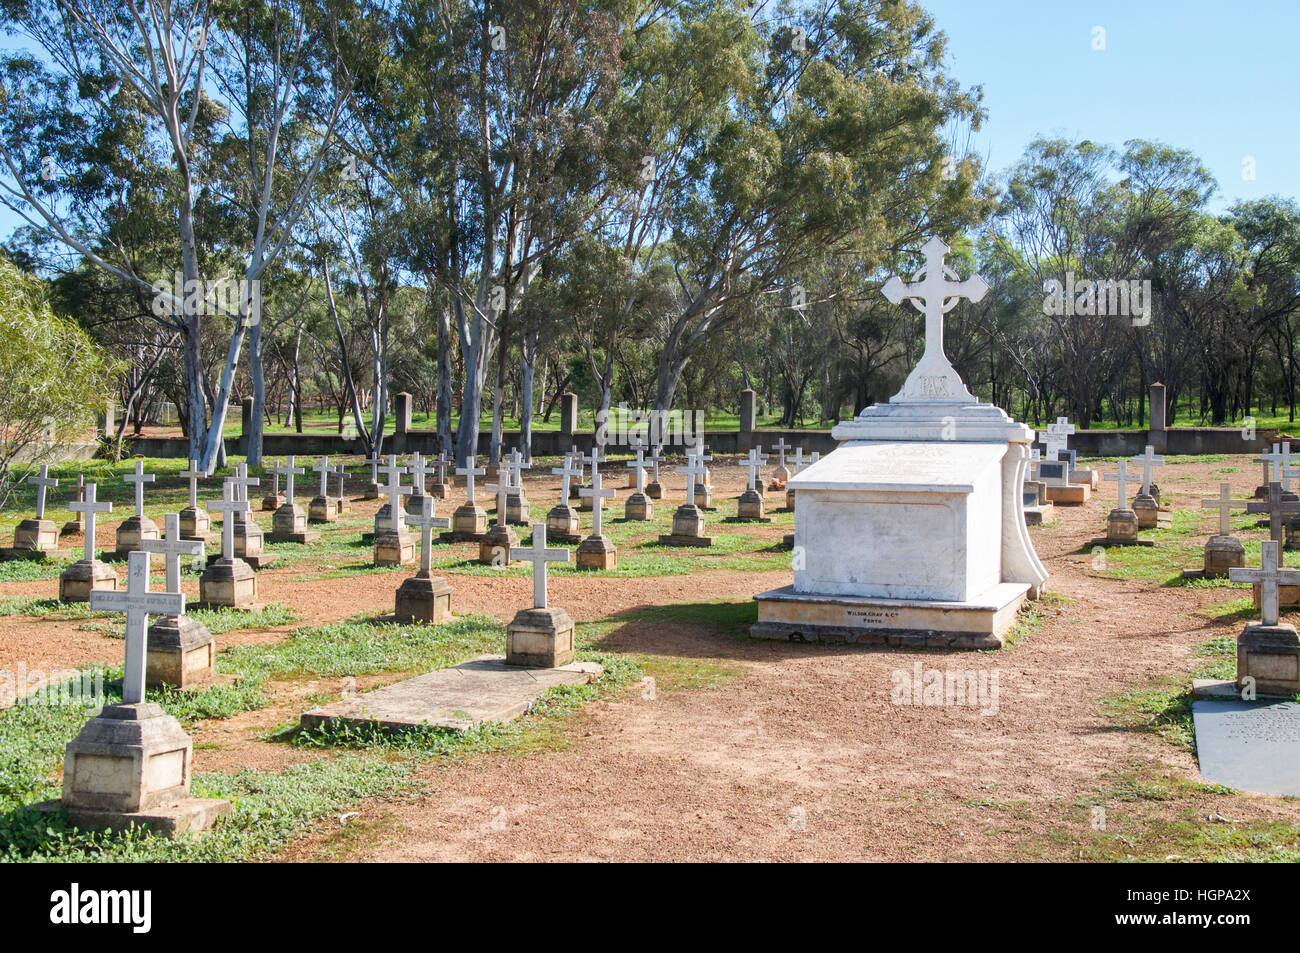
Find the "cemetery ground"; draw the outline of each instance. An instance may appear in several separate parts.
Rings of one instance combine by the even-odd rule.
[[[456,735],[430,731],[394,738],[361,731],[301,732],[297,716],[312,706],[503,648],[505,623],[532,598],[526,563],[502,569],[479,565],[475,543],[434,545],[434,571],[452,583],[455,621],[440,625],[393,624],[393,592],[414,567],[375,568],[362,540],[381,501],[359,498],[369,469],[351,460],[350,511],[309,544],[267,543],[280,560],[259,574],[259,609],[197,611],[218,639],[218,671],[240,679],[198,691],[149,691],[194,737],[195,794],[230,799],[234,810],[218,830],[190,839],[81,833],[24,807],[57,794],[64,746],[91,714],[84,706],[13,705],[0,709],[0,857],[18,859],[559,860],[1299,860],[1300,799],[1256,796],[1202,783],[1191,736],[1190,679],[1233,676],[1235,635],[1254,614],[1248,588],[1223,582],[1185,582],[1218,518],[1198,505],[1226,480],[1243,507],[1259,480],[1259,466],[1246,455],[1168,459],[1157,478],[1173,524],[1142,533],[1158,546],[1091,550],[1114,500],[1107,483],[1083,507],[1058,507],[1030,535],[1051,576],[1048,596],[1025,611],[1007,647],[997,651],[886,650],[842,645],[795,645],[749,639],[754,594],[788,582],[790,554],[779,545],[794,524],[779,492],[767,492],[768,524],[731,523],[746,471],[721,457],[711,463],[716,510],[707,514],[713,549],[674,549],[656,544],[684,495],[684,480],[665,467],[652,523],[623,523],[624,479],[614,458],[602,471],[620,495],[605,513],[605,531],[618,548],[618,569],[591,573],[553,563],[549,598],[578,622],[578,658],[602,662],[606,675],[591,685],[554,689],[517,722]],[[58,572],[81,551],[81,536],[62,537],[59,562],[0,562],[0,671],[55,671],[103,665],[110,700],[123,655],[118,618],[56,600]],[[891,702],[892,673],[916,666],[998,673],[996,713],[973,706],[903,706]],[[63,467],[49,515],[62,525],[69,473],[83,472],[115,506],[98,525],[99,549],[112,551],[115,525],[129,514],[131,487],[120,479],[134,465],[93,462]],[[145,468],[158,474],[145,511],[158,522],[187,502],[182,461],[148,460]],[[540,521],[559,496],[551,460],[538,460],[524,479],[533,519]],[[1267,531],[1243,513],[1232,520],[1254,566]],[[2,537],[33,504],[26,486],[3,514]],[[447,516],[465,495],[455,486],[436,511]],[[198,571],[188,569],[181,588],[197,601]],[[216,478],[200,484],[200,501],[220,496]],[[255,490],[253,519],[270,528]]]

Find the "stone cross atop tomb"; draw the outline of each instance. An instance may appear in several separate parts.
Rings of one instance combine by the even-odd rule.
[[[512,560],[531,562],[534,587],[534,609],[548,609],[548,599],[547,588],[548,574],[547,565],[551,562],[569,562],[569,551],[565,548],[546,548],[546,523],[533,523],[531,545],[527,547],[511,547],[510,556]]]
[[[761,448],[750,448],[747,458],[742,464],[748,469],[748,490],[754,490],[755,489],[759,471],[763,465],[767,463],[768,457],[760,452]],[[781,465],[784,466],[784,460]]]
[[[123,704],[137,704],[144,701],[147,645],[147,624],[149,615],[178,616],[184,613],[185,597],[180,592],[152,593],[148,591],[149,553],[130,552],[128,559],[127,586],[125,590],[91,589],[89,596],[90,609],[125,612],[125,668],[123,680]]]
[[[1232,500],[1230,492],[1230,483],[1220,483],[1220,496],[1213,498],[1204,498],[1201,502],[1201,509],[1215,509],[1219,511],[1220,530],[1219,535],[1226,536],[1232,536],[1230,520],[1231,512],[1236,503]]]
[[[35,520],[43,520],[45,516],[47,489],[58,485],[58,479],[48,477],[48,465],[40,464],[38,476],[29,475],[25,482],[37,486],[37,502],[35,514]]]
[[[434,517],[434,499],[430,496],[426,495],[420,498],[421,506],[419,511],[415,514],[407,514],[406,519],[408,524],[419,528],[421,536],[421,545],[420,567],[422,572],[430,572],[431,566],[432,530],[437,529],[448,529],[451,525],[451,519],[444,517]]]
[[[1127,485],[1132,475],[1128,473],[1128,461],[1121,459],[1118,463],[1117,474],[1106,474],[1103,480],[1117,482],[1118,488],[1119,509],[1128,509],[1127,492]]]
[[[1231,568],[1229,572],[1230,581],[1260,584],[1261,622],[1266,626],[1276,626],[1279,621],[1279,585],[1300,586],[1300,570],[1295,569],[1279,568],[1280,545],[1275,540],[1261,542],[1261,569]]]
[[[236,479],[232,477],[225,480],[222,488],[223,496],[221,501],[209,501],[207,508],[222,515],[222,533],[221,556],[224,560],[234,558],[234,525],[238,516],[248,512],[249,504],[247,500],[238,498],[238,489]]]
[[[1143,455],[1132,458],[1132,462],[1142,468],[1143,474],[1142,493],[1149,495],[1155,468],[1164,464],[1163,456],[1155,454],[1153,445],[1147,445]]]
[[[467,505],[473,505],[475,501],[475,477],[486,475],[486,469],[476,467],[476,457],[472,456],[467,459],[467,466],[455,468],[455,475],[465,477],[467,490],[466,499]]]
[[[957,305],[962,298],[978,303],[987,294],[989,287],[982,277],[976,274],[963,281],[944,261],[951,248],[937,237],[931,237],[921,249],[926,264],[908,283],[894,275],[883,285],[882,292],[891,303],[898,304],[906,299],[925,316],[925,349],[920,361],[908,376],[901,391],[893,398],[893,402],[924,400],[975,402],[975,398],[968,390],[946,356],[943,343],[944,325],[943,315]]]
[[[96,501],[97,486],[94,482],[84,484],[83,500],[69,504],[69,510],[83,514],[85,521],[85,554],[84,558],[88,561],[93,561],[95,557],[96,514],[112,512],[112,503],[108,501]]]
[[[285,464],[274,466],[273,471],[277,477],[284,476],[286,480],[286,501],[290,504],[294,503],[295,491],[295,476],[306,472],[304,468],[295,466],[295,455],[289,455]]]
[[[137,458],[134,472],[124,477],[122,481],[134,484],[134,500],[135,516],[143,519],[143,484],[147,482],[154,482],[156,478],[154,474],[146,474],[143,470],[143,461]]]
[[[141,550],[150,555],[157,554],[164,557],[166,593],[180,593],[180,557],[185,556],[203,557],[205,548],[203,541],[184,539],[181,535],[179,514],[170,513],[165,515],[165,532],[162,538],[154,539],[141,539],[140,544]]]
[[[579,489],[580,497],[591,499],[593,516],[592,529],[592,535],[597,536],[601,535],[603,503],[604,498],[611,498],[615,496],[614,489],[603,488],[601,475],[596,464],[593,462],[592,469],[591,486]]]
[[[178,475],[188,480],[189,506],[197,509],[198,504],[197,497],[197,481],[208,475],[200,468],[198,459],[189,458],[189,468]]]
[[[565,455],[562,467],[551,469],[551,473],[561,477],[562,481],[561,494],[561,504],[569,499],[570,491],[570,480],[574,477],[581,478],[582,472],[580,466],[575,464],[571,455]]]

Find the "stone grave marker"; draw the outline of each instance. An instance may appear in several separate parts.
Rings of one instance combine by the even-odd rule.
[[[334,501],[329,494],[329,476],[334,472],[329,463],[329,457],[323,455],[318,464],[311,467],[312,471],[319,474],[318,494],[309,501],[308,512],[308,522],[313,523],[329,523],[337,521],[339,514]]]
[[[49,477],[47,464],[41,464],[37,475],[28,475],[23,482],[37,486],[37,496],[34,517],[21,520],[15,529],[13,547],[4,551],[5,558],[29,558],[44,559],[57,553],[59,533],[53,521],[46,518],[45,512],[48,488],[58,486],[58,479]]]
[[[743,464],[748,470],[746,491],[738,498],[737,521],[744,522],[770,522],[769,518],[765,517],[763,495],[756,490],[756,486],[761,485],[761,467],[766,464],[768,457],[761,453],[761,447],[755,447],[750,449]]]
[[[378,499],[381,494],[378,478],[378,468],[383,461],[376,448],[371,451],[364,461],[370,468],[370,482],[366,485],[363,496],[364,499]]]
[[[182,613],[161,615],[147,630],[148,651],[146,669],[146,683],[152,687],[166,685],[183,689],[212,680],[215,676],[215,641],[209,630],[201,621]],[[159,540],[143,540],[142,547],[146,553],[162,555],[164,559],[166,593],[180,593],[180,561],[182,556],[204,557],[203,541],[186,539],[181,534],[179,514],[166,514],[165,519],[165,533]]]
[[[144,483],[155,482],[155,474],[143,472],[143,460],[137,458],[135,462],[135,470],[123,477],[123,481],[134,485],[134,513],[119,525],[116,532],[116,555],[124,560],[130,552],[139,550],[141,541],[145,539],[157,539],[159,535],[157,525],[144,515],[143,498]]]
[[[1280,483],[1272,482],[1269,486],[1269,494],[1266,502],[1254,501],[1247,503],[1247,513],[1267,513],[1271,540],[1282,546],[1285,542],[1285,525],[1288,518],[1300,513],[1300,501],[1286,501]]]
[[[1110,511],[1107,520],[1107,536],[1091,540],[1092,546],[1129,545],[1154,546],[1154,541],[1141,539],[1138,535],[1139,524],[1137,516],[1128,505],[1127,494],[1128,483],[1134,476],[1128,472],[1128,460],[1119,460],[1116,474],[1105,474],[1104,481],[1117,483],[1118,499],[1117,506]]]
[[[696,478],[701,475],[704,469],[703,462],[695,455],[688,455],[686,466],[676,467],[676,472],[687,477],[686,500],[674,513],[672,533],[659,535],[659,543],[664,545],[698,547],[713,546],[714,538],[703,535],[705,523],[704,515],[694,501],[696,499],[695,484]]]
[[[1250,690],[1257,695],[1290,697],[1300,692],[1300,639],[1294,626],[1280,621],[1279,610],[1282,584],[1294,591],[1300,587],[1300,570],[1281,568],[1281,549],[1276,542],[1269,540],[1261,544],[1261,565],[1259,570],[1236,568],[1228,570],[1231,581],[1251,583],[1255,601],[1261,612],[1260,623],[1249,623],[1237,639],[1237,688]]]
[[[595,450],[591,459],[591,486],[580,490],[581,497],[591,500],[592,514],[592,533],[581,542],[577,549],[576,566],[580,569],[614,569],[617,565],[617,551],[615,546],[602,532],[602,513],[605,499],[613,499],[616,495],[614,490],[603,486]]]
[[[103,589],[116,590],[118,583],[117,573],[110,567],[95,557],[96,514],[112,512],[111,501],[97,501],[96,483],[84,483],[84,499],[70,504],[69,509],[84,516],[84,557],[64,569],[59,578],[59,600],[69,602],[88,602],[90,592]]]
[[[179,513],[179,525],[182,536],[187,539],[205,541],[211,529],[210,514],[198,503],[198,480],[206,478],[207,474],[199,468],[199,460],[190,457],[188,469],[179,474],[188,480],[188,504]]]
[[[206,830],[230,809],[230,802],[190,797],[192,742],[175,719],[145,699],[147,641],[146,630],[149,615],[182,615],[186,603],[180,592],[152,593],[148,590],[149,554],[135,550],[128,555],[127,589],[118,591],[94,590],[90,598],[91,608],[125,613],[125,668],[122,704],[106,705],[66,747],[62,799],[36,806],[43,812],[65,811],[73,826],[124,829],[132,825],[150,828],[167,836]]]
[[[223,500],[208,503],[211,510],[222,514],[221,550],[215,557],[208,560],[208,564],[200,579],[200,601],[207,606],[247,607],[256,603],[258,586],[255,572],[245,559],[236,554],[237,514],[249,512],[248,500],[240,498],[236,476],[222,481]]]
[[[445,450],[441,450],[434,462],[436,473],[436,479],[429,489],[429,493],[436,499],[444,499],[448,496],[449,490],[447,479],[447,471],[450,461],[447,456]]]
[[[772,448],[778,455],[778,466],[774,474],[774,478],[783,484],[787,483],[792,475],[787,466],[786,452],[795,448],[787,443],[782,435]],[[761,476],[756,483],[761,496],[763,486]],[[761,446],[754,449],[761,450]]]
[[[1143,455],[1132,458],[1131,462],[1140,467],[1143,474],[1141,491],[1135,498],[1131,507],[1137,517],[1140,529],[1154,528],[1157,524],[1159,516],[1159,491],[1153,481],[1154,469],[1164,463],[1163,456],[1154,454],[1154,447],[1148,444]]]
[[[475,499],[475,478],[487,474],[485,469],[476,467],[476,458],[472,456],[467,459],[467,466],[456,468],[454,475],[464,477],[466,482],[466,502],[455,510],[452,517],[452,529],[448,537],[449,541],[455,542],[470,541],[480,541],[487,530],[487,518],[485,510],[478,506]]]
[[[231,482],[236,499],[249,503],[248,507],[237,509],[231,514],[233,527],[233,555],[241,559],[253,570],[262,570],[270,567],[277,559],[277,555],[264,551],[264,532],[251,516],[252,508],[249,489],[260,485],[260,479],[248,476],[248,464],[244,463],[236,466],[234,476],[226,478]]]
[[[295,502],[295,477],[306,472],[305,468],[295,466],[295,456],[289,455],[285,464],[274,469],[277,476],[283,475],[285,479],[285,491],[284,502],[274,511],[271,539],[278,542],[292,542],[302,544],[313,542],[320,538],[320,533],[316,531],[309,531],[307,527],[307,512]]]
[[[412,453],[408,471],[412,476],[412,494],[407,498],[405,506],[408,515],[423,512],[423,500],[427,493],[427,481],[431,471],[424,456],[417,451]]]
[[[657,500],[662,499],[663,493],[659,475],[659,466],[664,460],[661,454],[661,447],[656,447],[646,460],[651,469],[651,481],[644,486],[644,493],[651,500]]]
[[[694,484],[694,502],[701,510],[710,511],[715,509],[712,496],[711,476],[707,463],[713,460],[713,456],[707,452],[707,446],[701,438],[693,450],[688,449],[687,454],[688,459],[693,455],[699,464],[701,472],[700,477]],[[684,472],[679,468],[677,472]]]
[[[374,540],[374,566],[404,565],[415,560],[414,543],[405,525],[405,511],[401,496],[412,494],[413,487],[402,485],[401,478],[406,468],[398,465],[394,457],[390,457],[390,464],[380,469],[388,478],[382,489],[388,499],[389,516],[384,523],[384,529],[380,530],[377,515],[376,534]]]
[[[1205,545],[1203,569],[1199,575],[1203,578],[1218,578],[1227,576],[1232,568],[1245,568],[1245,546],[1233,536],[1230,517],[1233,508],[1240,505],[1231,498],[1230,483],[1220,483],[1220,492],[1218,497],[1202,499],[1201,509],[1217,509],[1219,516],[1219,532],[1210,536]]]
[[[579,532],[579,521],[577,511],[569,505],[571,478],[581,478],[581,463],[575,463],[572,454],[566,454],[563,459],[563,465],[558,468],[552,468],[551,473],[561,477],[561,493],[559,503],[548,512],[547,517],[548,537],[567,543],[576,543],[580,541]]]
[[[63,526],[60,531],[60,535],[69,535],[83,533],[83,515],[80,511],[72,513],[71,517]],[[77,482],[73,489],[72,502],[82,502],[84,498],[84,475],[78,473]]]
[[[562,548],[548,548],[545,523],[534,523],[532,530],[531,546],[524,548],[516,546],[511,553],[512,558],[531,562],[534,587],[534,603],[532,608],[519,611],[507,628],[506,665],[556,668],[572,663],[574,654],[574,624],[565,609],[548,606],[547,579],[548,562],[568,562],[569,550]]]
[[[451,519],[434,517],[434,499],[427,494],[421,498],[421,512],[407,515],[407,521],[420,530],[420,568],[416,575],[408,578],[397,589],[395,597],[395,619],[399,622],[421,622],[438,623],[451,619],[451,588],[446,579],[431,574],[432,534],[433,529],[445,529],[451,526]]]
[[[485,488],[496,496],[496,519],[485,536],[480,540],[479,555],[480,564],[503,568],[509,565],[511,548],[517,546],[519,541],[517,536],[507,521],[508,515],[508,501],[511,494],[511,487],[507,473],[500,473],[496,483],[487,484]]]
[[[506,471],[509,487],[506,503],[506,523],[518,525],[527,525],[530,517],[530,507],[522,480],[522,472],[528,468],[518,449],[514,448],[503,464]]]
[[[1279,796],[1300,796],[1300,704],[1293,702],[1251,702],[1236,700],[1194,700],[1192,704],[1197,756],[1203,781],[1244,791]]]
[[[635,459],[627,462],[626,466],[630,469],[631,483],[633,490],[626,501],[624,518],[629,521],[647,521],[653,519],[653,504],[650,497],[645,492],[644,478],[646,469],[650,466],[645,459],[644,446],[638,446],[635,451],[636,455]]]

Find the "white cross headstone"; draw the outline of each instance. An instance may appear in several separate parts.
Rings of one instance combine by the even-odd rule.
[[[467,459],[467,466],[456,468],[455,475],[465,477],[467,490],[466,497],[467,505],[473,506],[475,502],[475,477],[486,475],[486,469],[475,467],[476,457],[472,456]]]
[[[601,475],[595,462],[593,460],[591,484],[590,488],[580,488],[579,493],[580,497],[592,499],[593,523],[592,535],[601,536],[603,498],[611,498],[615,496],[615,490],[602,488]]]
[[[85,541],[84,557],[86,561],[93,561],[95,557],[96,514],[112,512],[112,503],[108,501],[96,502],[97,486],[94,482],[84,485],[83,500],[69,504],[69,510],[75,512],[83,514],[85,522]]]
[[[431,568],[431,558],[432,530],[436,528],[441,529],[451,528],[451,521],[448,517],[434,517],[434,502],[431,496],[426,495],[421,498],[420,510],[415,514],[408,514],[406,519],[409,524],[420,528],[421,538],[421,571],[428,573]]]
[[[405,473],[406,467],[397,465],[394,457],[390,457],[390,464],[379,469],[388,477],[388,482],[380,487],[381,493],[388,496],[389,500],[390,518],[389,524],[392,530],[399,533],[404,525],[404,507],[402,503],[402,496],[412,494],[413,487],[401,485],[401,476]]]
[[[234,499],[247,502],[249,498],[248,493],[249,488],[260,485],[260,479],[248,477],[248,465],[244,463],[236,466],[234,476],[227,479],[231,482],[234,488]]]
[[[37,486],[37,501],[35,519],[39,521],[44,519],[45,513],[47,489],[58,485],[58,479],[48,477],[48,465],[42,463],[39,468],[39,474],[35,476],[28,475],[26,482]]]
[[[189,507],[196,510],[198,505],[197,496],[197,480],[206,478],[207,474],[200,468],[198,459],[190,458],[188,469],[179,474],[188,480]]]
[[[1231,567],[1228,574],[1232,582],[1258,583],[1261,587],[1261,622],[1266,626],[1278,625],[1279,618],[1279,584],[1292,585],[1300,585],[1300,570],[1279,568],[1279,543],[1270,539],[1261,543],[1261,567],[1257,570]]]
[[[181,535],[178,514],[170,513],[165,515],[165,532],[163,537],[158,539],[143,539],[140,544],[141,550],[148,554],[161,554],[164,558],[166,591],[170,593],[180,593],[180,556],[203,556],[205,547],[203,541],[183,539]]]
[[[346,465],[341,464],[332,472],[339,477],[339,489],[337,498],[341,500],[345,495],[345,484],[347,472]]]
[[[504,478],[498,477],[497,482],[486,484],[485,489],[496,496],[496,523],[500,526],[506,526],[506,510],[511,489],[508,474],[503,474]]]
[[[230,477],[223,481],[223,498],[219,501],[208,501],[208,510],[222,514],[222,541],[221,558],[231,560],[234,556],[234,525],[239,516],[248,512],[249,504],[247,500],[239,498],[239,491],[236,477]]]
[[[551,469],[551,473],[562,477],[561,500],[561,506],[566,504],[570,494],[570,481],[572,477],[580,478],[582,472],[579,466],[575,465],[571,456],[565,455],[562,467]]]
[[[943,342],[943,315],[954,307],[963,297],[977,303],[988,293],[989,285],[977,274],[960,281],[955,271],[944,262],[950,247],[936,237],[931,237],[921,248],[926,264],[908,283],[894,275],[882,286],[882,293],[892,303],[897,304],[906,299],[925,315],[925,349],[920,361],[908,376],[901,391],[893,398],[893,402],[912,400],[976,401],[946,357]]]
[[[1220,528],[1220,536],[1231,536],[1230,514],[1232,509],[1235,504],[1230,495],[1230,485],[1226,483],[1220,483],[1220,496],[1213,498],[1206,498],[1201,500],[1201,509],[1215,509],[1219,510]]]
[[[687,504],[693,504],[695,500],[696,476],[702,477],[705,472],[705,468],[700,460],[692,454],[687,456],[687,465],[676,467],[674,472],[688,476],[688,481],[686,491]]]
[[[1057,417],[1056,422],[1048,426],[1041,436],[1046,448],[1046,459],[1050,461],[1058,461],[1060,451],[1066,449],[1068,445],[1068,437],[1075,432],[1075,426],[1069,422],[1068,417]]]
[[[290,505],[294,504],[295,490],[295,475],[300,474],[305,474],[305,468],[295,467],[295,459],[294,455],[289,455],[285,464],[274,467],[272,472],[278,477],[282,475],[286,477],[286,502]]]
[[[137,458],[134,472],[124,477],[122,481],[134,484],[134,500],[135,514],[137,518],[143,519],[143,484],[147,482],[155,482],[155,474],[146,474],[143,470],[143,461]]]
[[[437,479],[439,484],[445,484],[447,468],[450,462],[444,450],[440,451],[435,461],[437,469]]]
[[[147,645],[148,615],[178,616],[184,613],[185,597],[181,592],[150,593],[148,589],[149,573],[149,555],[145,552],[131,552],[128,557],[127,586],[125,590],[92,589],[89,594],[90,609],[124,612],[126,616],[125,629],[125,668],[123,682],[123,704],[137,704],[144,701]]]
[[[534,597],[534,608],[543,609],[548,607],[547,594],[548,562],[568,562],[570,555],[566,548],[546,548],[546,527],[544,523],[533,523],[531,543],[530,547],[512,547],[510,555],[511,560],[531,562],[533,567]]]
[[[1143,494],[1149,495],[1153,474],[1156,467],[1164,464],[1163,456],[1155,455],[1153,445],[1147,445],[1142,456],[1132,458],[1131,462],[1142,467],[1143,473]]]
[[[644,448],[638,444],[636,451],[636,459],[631,461],[627,462],[626,466],[635,471],[635,482],[636,492],[639,494],[643,493],[644,485],[644,474],[649,465],[645,460],[644,455]]]
[[[660,452],[661,448],[655,448],[651,455],[647,458],[648,462],[652,469],[652,482],[656,483],[660,483],[659,466],[664,460]]]
[[[319,488],[319,496],[323,499],[328,499],[328,477],[331,472],[328,456],[322,456],[319,464],[312,466],[312,471],[319,473],[320,477]]]
[[[773,449],[778,453],[779,468],[786,469],[786,451],[794,448],[786,443],[783,436],[778,439],[777,443],[773,445]]]
[[[427,461],[418,451],[412,453],[412,461],[409,468],[413,478],[413,495],[417,497],[423,497],[426,493],[427,479],[430,473]]]
[[[1127,496],[1127,484],[1130,478],[1130,475],[1127,470],[1127,461],[1121,459],[1118,463],[1118,472],[1115,474],[1106,474],[1103,480],[1117,482],[1119,502],[1118,509],[1128,509]]]
[[[747,457],[743,464],[748,470],[748,490],[755,490],[759,470],[767,463],[768,457],[762,454],[760,446],[750,449]],[[784,459],[780,465],[784,468]]]
[[[372,450],[369,456],[365,458],[364,462],[370,464],[371,478],[371,484],[378,485],[377,467],[382,463],[382,459],[376,450]]]
[[[1264,478],[1264,484],[1275,481],[1281,482],[1281,466],[1282,456],[1279,443],[1274,443],[1271,452],[1263,452],[1254,462],[1263,464],[1265,469]]]
[[[510,485],[515,488],[522,488],[521,479],[523,470],[528,469],[525,465],[518,448],[513,448],[511,455],[504,463]]]

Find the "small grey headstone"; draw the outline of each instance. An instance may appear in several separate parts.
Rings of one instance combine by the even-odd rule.
[[[1062,485],[1068,482],[1068,464],[1064,462],[1052,461],[1040,461],[1038,471],[1038,478],[1044,482],[1053,485]]]
[[[1266,702],[1227,701],[1193,701],[1193,711],[1197,751],[1202,777],[1208,782],[1262,794],[1300,796],[1300,702]]]

